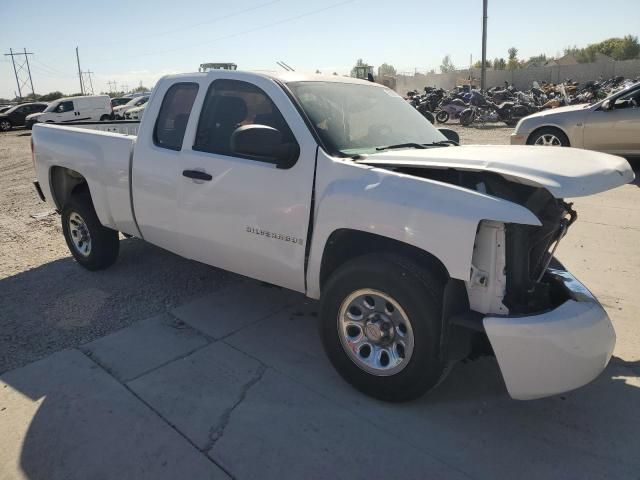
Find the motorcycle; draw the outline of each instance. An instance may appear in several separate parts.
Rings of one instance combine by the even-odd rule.
[[[446,123],[450,119],[459,119],[462,112],[468,108],[468,105],[462,100],[458,98],[446,98],[441,101],[439,108],[436,111],[435,118],[438,123]]]
[[[504,102],[499,105],[487,100],[480,92],[474,91],[470,102],[470,106],[460,114],[460,123],[464,126],[470,126],[473,122],[486,123],[490,123],[503,122],[509,126],[515,126],[519,120],[539,110],[535,105],[524,103],[520,104],[513,102]]]

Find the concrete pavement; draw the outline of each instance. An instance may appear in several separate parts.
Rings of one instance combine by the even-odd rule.
[[[575,202],[581,218],[560,248],[560,259],[601,298],[615,325],[619,340],[610,365],[595,382],[574,392],[531,402],[512,401],[507,394],[494,359],[483,358],[458,364],[438,389],[419,401],[397,405],[380,403],[356,392],[339,378],[323,354],[316,330],[317,304],[298,294],[240,279],[226,288],[198,298],[72,350],[60,352],[0,376],[0,479],[63,479],[286,478],[365,478],[592,479],[604,478],[637,479],[640,468],[640,415],[640,346],[637,321],[640,310],[638,301],[640,217],[633,205],[638,186],[631,185],[610,193]]]

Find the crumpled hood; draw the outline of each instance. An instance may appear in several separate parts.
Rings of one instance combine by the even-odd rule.
[[[561,147],[519,146],[457,146],[380,152],[358,161],[358,163],[378,167],[447,168],[472,171],[487,171],[499,174],[511,181],[544,188],[557,198],[565,198],[591,195],[626,184],[634,180],[635,176],[628,162],[622,157],[581,149]]]

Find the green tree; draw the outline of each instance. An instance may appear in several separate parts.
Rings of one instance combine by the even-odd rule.
[[[443,59],[440,68],[441,73],[447,73],[454,72],[456,69],[455,65],[451,62],[451,57],[448,53]]]
[[[58,91],[54,91],[41,96],[40,96],[39,100],[43,101],[48,102],[62,98],[65,96],[62,92]]]
[[[382,77],[383,76],[387,75],[388,76],[395,76],[397,72],[395,68],[391,65],[386,63],[384,63],[378,67],[378,76]]]
[[[148,87],[142,85],[142,83],[140,83],[140,85],[131,91],[135,93],[140,92],[146,92],[150,90]]]
[[[514,70],[520,67],[520,63],[517,57],[518,52],[518,48],[512,47],[508,49],[508,59],[507,68],[510,70]]]
[[[530,57],[529,58],[525,63],[528,65],[533,63],[538,64],[544,64],[547,60],[547,55],[543,53],[538,55]]]
[[[507,64],[504,58],[495,58],[493,62],[493,66],[494,70],[505,70]]]
[[[475,68],[482,68],[482,61],[480,60],[478,61],[476,61],[473,66]],[[487,68],[491,68],[492,67],[492,63],[491,60],[487,59],[485,62],[485,64]]]
[[[359,58],[356,63],[356,65],[352,68],[351,72],[351,76],[354,77],[356,76],[357,68],[357,67],[361,67],[369,65],[365,62],[364,62],[362,58]]]

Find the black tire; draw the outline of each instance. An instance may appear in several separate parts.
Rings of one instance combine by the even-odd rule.
[[[97,216],[88,192],[82,192],[72,195],[62,209],[61,217],[63,233],[69,249],[76,261],[85,268],[92,271],[104,269],[113,264],[117,259],[119,251],[119,240],[117,231],[102,226]],[[72,233],[70,219],[74,214],[79,215],[84,222],[90,239],[90,249],[88,254],[82,254],[74,242],[73,236],[77,237],[78,233]]]
[[[556,146],[570,147],[570,143],[568,138],[564,132],[557,128],[551,127],[545,127],[537,130],[532,133],[527,140],[527,145],[535,145],[539,140],[545,136],[553,136],[558,139],[560,145]]]
[[[103,122],[101,121],[106,121],[110,120],[111,116],[107,114],[100,116],[100,121]]]
[[[11,130],[13,126],[10,120],[6,119],[2,119],[1,121],[0,119],[0,131],[6,132]]]
[[[434,116],[430,111],[426,110],[420,113],[432,124],[434,124],[435,120]]]
[[[472,124],[474,117],[474,113],[472,109],[468,109],[463,111],[460,115],[460,124],[464,126],[468,126]]]
[[[445,363],[442,358],[441,346],[442,322],[441,318],[443,286],[432,273],[415,265],[412,261],[400,256],[385,254],[369,254],[354,259],[344,264],[332,275],[323,291],[319,324],[324,348],[331,362],[341,376],[355,388],[368,395],[385,401],[398,402],[416,399],[438,384],[444,372]],[[364,370],[348,355],[340,340],[338,317],[343,302],[352,294],[360,289],[371,289],[384,293],[396,301],[408,317],[414,339],[413,352],[404,367],[394,374],[386,376],[375,375]]]
[[[436,114],[435,118],[438,123],[445,123],[449,120],[449,116],[448,112],[441,110]]]

